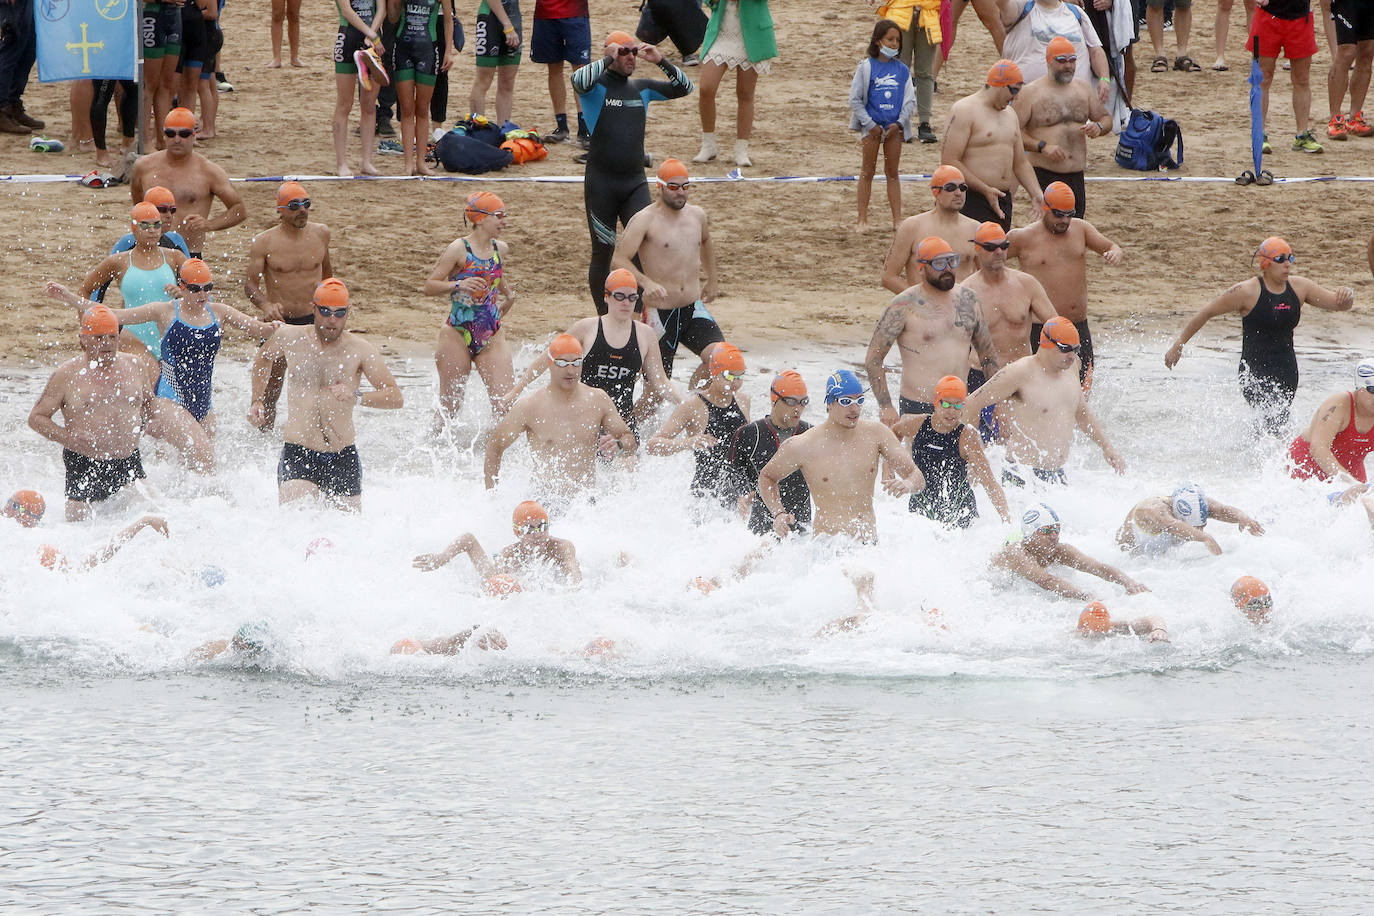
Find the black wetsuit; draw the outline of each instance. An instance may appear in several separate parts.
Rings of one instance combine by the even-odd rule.
[[[608,393],[622,419],[633,427],[634,387],[642,368],[642,358],[638,342],[639,322],[631,322],[631,333],[625,345],[617,349],[610,346],[604,334],[603,320],[598,318],[598,329],[595,341],[583,358],[581,380],[586,385],[602,389]]]
[[[761,470],[776,453],[785,439],[810,429],[811,425],[802,420],[794,430],[779,430],[768,417],[740,426],[735,432],[730,443],[729,462],[734,484],[734,495],[738,497],[756,489]],[[809,488],[802,472],[798,470],[779,481],[778,486],[784,511],[794,516],[799,527],[808,527],[811,521],[812,511]],[[772,532],[774,517],[757,495],[752,502],[748,524],[751,531],[758,534]]]
[[[647,107],[650,101],[684,97],[693,90],[693,84],[681,69],[665,60],[659,64],[668,80],[628,78],[608,66],[612,58],[606,57],[578,69],[571,77],[591,137],[584,180],[584,197],[592,248],[588,278],[590,291],[599,315],[607,313],[602,293],[615,247],[617,218],[623,225],[652,201],[644,173],[644,139]]]
[[[712,403],[705,395],[698,392],[697,396],[703,401],[708,412],[708,420],[704,433],[716,438],[717,444],[708,449],[694,451],[696,467],[691,484],[691,492],[697,497],[714,497],[727,507],[734,498],[731,475],[728,464],[732,435],[748,421],[737,401],[733,398],[728,406],[720,407]]]
[[[950,433],[940,433],[933,429],[928,416],[912,440],[912,458],[926,479],[926,489],[910,497],[909,509],[949,526],[968,527],[978,515],[975,498],[968,477],[966,460],[960,455],[959,440],[965,425],[960,423]]]
[[[1274,435],[1284,434],[1299,378],[1297,361],[1293,343],[1293,331],[1300,321],[1301,299],[1287,282],[1284,291],[1277,294],[1270,291],[1261,278],[1259,295],[1255,306],[1242,319],[1242,344],[1239,368],[1239,382],[1243,396],[1250,406],[1260,414],[1259,423]]]

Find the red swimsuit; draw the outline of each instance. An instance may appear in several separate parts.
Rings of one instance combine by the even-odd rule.
[[[1374,427],[1363,433],[1357,432],[1355,420],[1356,414],[1353,392],[1350,396],[1350,419],[1346,426],[1334,437],[1331,448],[1332,453],[1340,465],[1361,483],[1366,483],[1365,458],[1374,448]],[[1314,477],[1324,481],[1329,479],[1329,475],[1316,463],[1311,454],[1309,442],[1300,435],[1290,445],[1289,456],[1292,463],[1290,474],[1297,479],[1308,479]]]

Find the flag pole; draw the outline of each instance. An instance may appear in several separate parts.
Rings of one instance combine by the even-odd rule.
[[[151,102],[146,91],[144,75],[144,53],[142,37],[144,18],[144,0],[137,1],[136,55],[136,84],[138,92],[138,122],[136,132],[136,153],[140,156],[145,155],[146,124],[151,110]]]

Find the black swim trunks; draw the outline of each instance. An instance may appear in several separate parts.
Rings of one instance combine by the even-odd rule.
[[[659,340],[661,355],[666,375],[671,376],[678,346],[684,346],[699,356],[706,347],[725,340],[723,333],[705,306],[699,300],[693,304],[670,310],[658,310],[658,316],[665,330]]]
[[[1084,218],[1086,197],[1085,174],[1082,170],[1066,173],[1057,172],[1037,166],[1033,168],[1042,191],[1050,184],[1056,181],[1063,182],[1074,192],[1076,202],[1074,216],[1080,219]]]
[[[282,450],[277,475],[279,485],[292,480],[303,480],[315,484],[322,493],[338,496],[358,496],[361,492],[361,471],[360,460],[355,446],[349,446],[336,453],[315,451],[293,443],[285,443]]]
[[[932,414],[934,410],[933,404],[925,402],[920,402],[904,397],[899,397],[899,415],[918,414]]]
[[[311,312],[303,316],[284,316],[282,320],[285,325],[300,326],[313,325],[315,314],[312,308]]]
[[[975,192],[971,188],[966,197],[966,202],[960,213],[979,222],[991,222],[998,223],[1005,232],[1010,232],[1012,227],[1013,195],[1008,192],[1000,192],[999,206],[1003,212],[1003,217],[997,217],[991,206],[983,195]]]
[[[145,478],[139,451],[135,450],[130,456],[120,459],[96,459],[65,449],[62,454],[65,470],[65,495],[68,500],[87,502],[100,502],[106,500],[135,480]]]

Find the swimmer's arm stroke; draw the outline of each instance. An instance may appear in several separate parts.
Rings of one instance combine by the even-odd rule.
[[[1126,472],[1126,463],[1110,442],[1094,413],[1089,406],[1085,395],[1080,393],[1078,406],[1075,417],[1077,426],[1099,447],[1108,463],[1118,475]]]
[[[1083,227],[1085,231],[1085,243],[1088,248],[1096,253],[1100,254],[1107,263],[1113,266],[1118,266],[1124,259],[1124,253],[1120,247],[1109,239],[1089,222],[1083,220]]]
[[[1147,587],[1137,582],[1115,567],[1091,558],[1072,545],[1060,543],[1055,549],[1053,556],[1054,562],[1120,585],[1130,594],[1134,594],[1149,591]]]
[[[1009,549],[1005,548],[992,559],[992,565],[1006,570],[1020,576],[1038,587],[1067,598],[1086,601],[1092,599],[1092,595],[1078,588],[1070,582],[1051,573],[1041,565],[1030,560],[1021,549]]]
[[[477,572],[484,580],[496,574],[496,568],[492,561],[475,537],[469,533],[463,533],[443,550],[437,553],[417,555],[412,562],[413,567],[426,571],[434,571],[446,565],[462,553],[467,554]]]
[[[1354,290],[1350,287],[1342,287],[1334,291],[1328,290],[1307,278],[1299,277],[1291,277],[1289,281],[1303,302],[1325,310],[1336,311],[1348,311],[1354,306]]]
[[[870,389],[878,403],[880,419],[887,425],[895,422],[898,416],[893,404],[883,363],[887,355],[905,328],[913,295],[904,292],[897,295],[887,307],[876,326],[865,356],[865,367]]]
[[[1204,544],[1213,555],[1222,555],[1222,550],[1213,537],[1203,529],[1194,527],[1185,522],[1173,517],[1172,513],[1164,511],[1156,506],[1148,506],[1134,510],[1132,517],[1151,523],[1162,532],[1166,532],[1180,541],[1193,541]],[[1214,517],[1216,503],[1211,503]]]
[[[667,456],[679,451],[709,448],[715,444],[715,438],[701,432],[705,427],[705,408],[700,398],[694,397],[682,401],[673,411],[657,435],[650,438],[646,444],[648,454],[656,456]],[[685,436],[678,438],[684,432]]]
[[[987,495],[1004,523],[1011,524],[1011,515],[1005,493],[993,473],[980,440],[979,434],[974,426],[965,425],[961,433],[959,442],[961,455],[967,463],[969,476]]]
[[[166,520],[160,516],[144,515],[114,535],[104,547],[88,556],[81,564],[87,568],[93,568],[112,559],[119,550],[145,528],[150,528],[158,532],[165,538],[169,538],[170,534]]]
[[[759,472],[757,491],[763,504],[774,518],[774,531],[780,536],[786,536],[796,523],[795,517],[786,511],[783,505],[778,483],[802,467],[804,444],[796,438],[788,439]]]
[[[499,478],[501,463],[503,454],[526,430],[527,426],[525,402],[517,402],[492,431],[489,436],[484,459],[484,476],[486,489],[494,488]]]
[[[1230,312],[1239,312],[1243,310],[1248,299],[1252,301],[1257,297],[1256,279],[1236,283],[1197,312],[1187,323],[1173,344],[1166,353],[1164,359],[1166,367],[1172,369],[1181,357],[1183,346],[1211,319]]]
[[[1225,504],[1213,499],[1209,499],[1209,514],[1211,519],[1236,525],[1240,529],[1256,536],[1261,536],[1265,533],[1263,527],[1249,515],[1236,507]]]
[[[403,405],[403,394],[394,376],[386,364],[381,352],[373,344],[361,340],[365,347],[359,369],[360,373],[374,389],[367,391],[358,390],[357,403],[362,406],[378,409],[400,409]]]
[[[971,342],[980,359],[981,368],[987,378],[994,376],[1001,367],[990,331],[980,306],[980,301],[976,293],[968,287],[960,287],[955,297],[956,326],[971,327]]]

